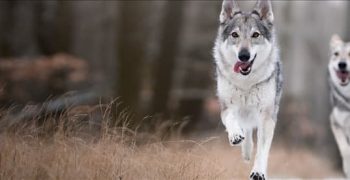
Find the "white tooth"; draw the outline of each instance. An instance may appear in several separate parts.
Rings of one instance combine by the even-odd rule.
[[[249,67],[247,71],[249,72],[251,69],[251,67]]]

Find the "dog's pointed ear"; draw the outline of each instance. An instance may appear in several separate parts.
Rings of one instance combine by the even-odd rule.
[[[254,11],[255,11],[259,14],[261,19],[264,20],[266,20],[271,23],[274,21],[274,17],[272,9],[272,5],[270,0],[258,0],[255,6]]]
[[[230,19],[232,19],[235,13],[240,12],[240,10],[236,1],[234,0],[224,0],[222,4],[222,9],[220,15],[220,23],[223,24],[227,23]]]
[[[333,34],[335,35],[332,35],[330,43],[330,45],[332,48],[339,45],[339,44],[343,44],[343,41],[338,34]]]

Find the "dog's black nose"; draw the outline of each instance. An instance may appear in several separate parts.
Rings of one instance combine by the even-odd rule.
[[[342,70],[346,70],[347,66],[347,63],[345,62],[340,62],[338,65],[339,69]]]
[[[250,54],[248,50],[247,49],[243,49],[239,52],[238,56],[239,60],[243,62],[249,61],[250,57]]]

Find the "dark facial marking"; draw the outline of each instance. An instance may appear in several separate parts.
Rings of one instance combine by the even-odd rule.
[[[254,19],[255,23],[257,27],[260,32],[260,34],[264,37],[269,41],[271,41],[272,36],[271,32],[273,24],[269,22],[262,20],[261,19],[259,12],[258,12],[255,10],[253,10],[250,14],[239,11],[236,13],[235,14],[231,20],[224,24],[222,24],[223,28],[223,30],[222,34],[223,38],[222,40],[225,41],[231,34],[234,28],[241,24],[247,23],[249,20],[250,19]],[[240,14],[239,18],[234,16],[238,14]]]
[[[266,26],[263,21],[257,20],[256,19],[256,24],[261,34],[262,35],[269,41],[271,40],[271,36],[272,24],[268,25],[270,24],[267,25],[271,27],[268,27]]]
[[[224,25],[223,36],[223,41],[225,41],[230,35],[231,37],[231,33],[234,27],[236,27],[235,22],[236,21],[230,21],[230,22]]]
[[[249,16],[244,16],[244,23],[247,23],[249,18]]]
[[[233,17],[238,14],[239,14],[243,13],[240,11],[238,11],[234,13],[232,17]]]
[[[254,9],[251,13],[251,14],[255,14],[256,15],[260,18],[261,18],[261,16],[259,12],[255,10]]]

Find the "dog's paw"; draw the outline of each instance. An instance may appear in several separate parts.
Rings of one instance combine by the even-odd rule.
[[[250,180],[265,180],[265,175],[263,173],[257,172],[252,172],[250,176]]]
[[[237,134],[232,134],[234,135],[229,135],[229,141],[231,146],[235,146],[240,144],[245,138],[243,135]]]

